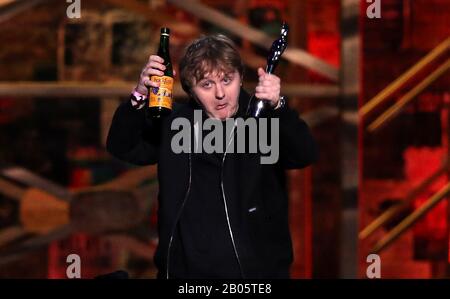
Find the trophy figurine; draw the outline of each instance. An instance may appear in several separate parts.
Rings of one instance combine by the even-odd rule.
[[[287,24],[283,22],[281,28],[281,32],[279,38],[274,41],[271,47],[270,52],[267,59],[266,73],[272,74],[277,66],[282,54],[287,46],[287,36],[289,28]],[[247,116],[259,118],[260,117],[267,117],[269,112],[271,108],[267,100],[257,98],[253,95],[249,103],[247,110]]]

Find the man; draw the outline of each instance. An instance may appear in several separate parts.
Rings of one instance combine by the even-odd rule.
[[[160,122],[146,118],[144,105],[148,87],[158,87],[148,79],[151,75],[163,76],[164,67],[162,58],[152,55],[143,70],[138,84],[130,99],[119,106],[114,116],[107,142],[107,150],[117,158],[137,165],[158,164],[159,195],[158,222],[159,244],[155,254],[155,263],[158,269],[158,278],[289,278],[289,269],[292,262],[292,248],[288,219],[288,198],[285,183],[285,169],[302,168],[308,166],[317,159],[316,145],[305,122],[280,99],[280,80],[277,76],[265,73],[263,69],[258,69],[259,82],[254,95],[270,102],[272,119],[278,120],[279,158],[274,164],[261,164],[261,153],[229,151],[208,153],[195,151],[190,147],[188,152],[174,153],[172,139],[179,131],[170,129],[175,119],[184,118],[189,120],[194,136],[193,146],[199,144],[198,119],[195,123],[195,110],[200,111],[204,119],[215,119],[225,124],[227,118],[244,118],[250,96],[242,89],[243,63],[233,42],[222,34],[199,38],[190,45],[180,63],[180,78],[182,86],[190,98],[189,103],[175,105],[171,114]],[[227,146],[237,130],[232,130],[230,136],[224,133]]]

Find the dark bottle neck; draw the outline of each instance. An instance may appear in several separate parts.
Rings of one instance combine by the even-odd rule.
[[[165,34],[161,34],[160,40],[160,44],[158,52],[158,56],[162,57],[164,59],[164,63],[162,63],[166,66],[166,70],[164,71],[164,75],[166,76],[173,77],[173,71],[170,57],[169,48],[169,36]]]
[[[160,43],[158,53],[159,56],[166,60],[169,58],[170,58],[169,49],[169,37],[168,35],[164,35],[162,34],[160,38]]]

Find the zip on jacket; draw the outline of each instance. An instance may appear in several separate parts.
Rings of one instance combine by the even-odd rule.
[[[230,134],[231,138],[225,149],[221,165],[221,173],[220,177],[222,197],[224,205],[224,210],[227,222],[228,229],[231,240],[233,246],[233,250],[238,263],[239,269],[241,274],[241,278],[245,278],[243,268],[240,260],[240,256],[238,252],[228,211],[228,206],[225,193],[224,186],[223,173],[224,165],[228,148],[233,140],[236,126],[236,122],[235,120],[232,130]],[[188,155],[189,163],[189,172],[188,187],[185,196],[181,205],[179,209],[173,226],[171,231],[171,235],[169,239],[166,262],[166,279],[169,279],[170,252],[172,246],[174,234],[179,221],[190,193],[192,180],[192,159],[191,148],[189,148],[189,157]],[[194,129],[195,141],[198,135],[196,130],[196,126],[194,124]]]

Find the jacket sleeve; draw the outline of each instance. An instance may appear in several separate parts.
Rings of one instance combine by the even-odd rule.
[[[286,106],[274,111],[273,117],[279,117],[279,134],[280,156],[280,162],[284,169],[298,169],[306,167],[312,164],[318,160],[319,152],[318,146],[312,135],[308,126],[304,120],[300,118],[296,111]]]
[[[127,100],[119,105],[114,115],[109,131],[106,144],[107,151],[115,157],[126,162],[137,165],[147,165],[157,163],[158,159],[159,128],[145,117],[145,109],[136,109],[131,105],[131,101]]]

